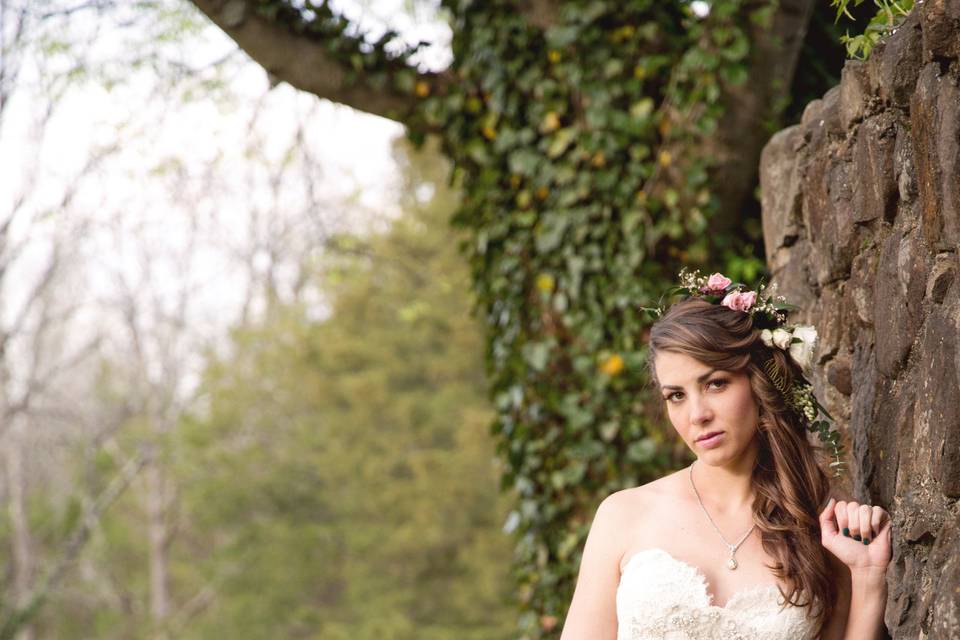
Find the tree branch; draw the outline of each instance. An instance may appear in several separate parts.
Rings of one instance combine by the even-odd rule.
[[[347,81],[347,67],[329,53],[323,40],[307,32],[301,33],[280,21],[275,21],[258,14],[253,0],[191,0],[211,21],[219,27],[272,76],[297,88],[365,112],[404,122],[420,99],[416,94],[375,87],[361,79],[360,83],[351,85]],[[442,93],[454,79],[451,73],[421,73],[411,68],[419,79],[428,83],[431,93]]]

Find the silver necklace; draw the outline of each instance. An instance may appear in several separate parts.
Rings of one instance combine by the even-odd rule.
[[[727,542],[722,533],[712,519],[704,506],[699,494],[697,491],[693,481],[693,464],[691,464],[689,476],[691,485],[702,510],[710,522],[730,551],[730,557],[726,564],[727,568],[734,571],[738,565],[735,556],[736,551],[742,544],[757,525],[755,523],[740,540],[734,545]]]

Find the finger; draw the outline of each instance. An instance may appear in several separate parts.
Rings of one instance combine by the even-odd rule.
[[[835,506],[835,511],[838,529],[844,534],[842,535],[849,537],[850,533],[849,528],[849,524],[847,506],[847,501],[838,501]]]
[[[874,505],[872,509],[871,520],[871,526],[875,532],[879,532],[882,527],[889,518],[889,514],[882,507]]]
[[[849,532],[851,538],[859,542],[861,539],[860,532],[859,509],[860,505],[856,502],[849,502],[847,505],[847,513]]]
[[[830,498],[826,506],[820,515],[819,519],[822,532],[832,535],[836,535],[838,531],[837,525],[834,519],[834,515],[836,504],[837,504],[834,498]]]
[[[859,510],[860,531],[863,544],[868,544],[870,540],[874,538],[873,530],[871,526],[872,514],[873,509],[871,505],[860,505]]]
[[[871,520],[871,524],[874,534],[874,538],[878,537],[885,532],[884,527],[888,526],[890,519],[889,514],[881,507],[875,505],[872,509]]]

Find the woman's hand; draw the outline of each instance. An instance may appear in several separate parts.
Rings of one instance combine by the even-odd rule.
[[[819,517],[821,532],[821,544],[849,568],[852,575],[861,574],[882,577],[885,573],[891,557],[891,520],[889,514],[881,507],[842,501],[837,502],[832,497]]]

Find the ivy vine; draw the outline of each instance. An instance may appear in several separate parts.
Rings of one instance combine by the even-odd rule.
[[[520,631],[526,639],[556,637],[572,595],[580,554],[598,501],[613,491],[649,481],[680,464],[655,414],[643,372],[647,319],[639,307],[673,281],[679,264],[706,264],[732,241],[709,234],[710,220],[717,206],[708,182],[711,159],[701,152],[704,139],[715,131],[722,115],[722,86],[747,82],[745,59],[749,52],[742,0],[712,2],[710,16],[696,16],[688,3],[636,0],[563,3],[556,24],[545,31],[530,27],[508,2],[446,2],[454,17],[454,68],[463,82],[453,94],[423,101],[427,120],[442,127],[445,152],[453,159],[465,199],[453,222],[471,232],[464,250],[472,268],[477,304],[488,330],[487,365],[497,416],[492,428],[504,466],[503,485],[516,493],[517,506],[507,525],[517,539],[515,575],[521,600]],[[773,3],[753,9],[749,18],[762,23],[771,19]],[[711,264],[741,274],[751,262],[723,265]]]

